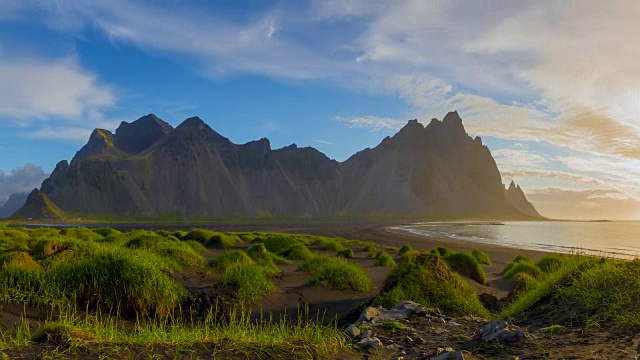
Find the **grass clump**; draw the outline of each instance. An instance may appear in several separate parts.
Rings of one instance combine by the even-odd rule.
[[[337,251],[336,256],[341,258],[352,259],[354,258],[354,253],[352,249],[345,249]]]
[[[195,229],[185,234],[182,232],[176,232],[175,234],[178,239],[185,240],[193,240],[199,242],[204,245],[208,243],[212,236],[216,234],[215,232],[209,230],[201,229]]]
[[[341,258],[318,256],[302,264],[299,270],[312,273],[313,277],[311,281],[322,285],[334,287],[340,290],[367,293],[373,291],[374,287],[373,282],[361,266]]]
[[[263,243],[266,249],[270,252],[291,260],[296,260],[300,259],[307,260],[314,256],[312,252],[305,246],[305,243],[293,235],[278,234],[269,236],[263,241]]]
[[[74,228],[65,228],[59,231],[59,234],[68,237],[82,240],[87,241],[96,241],[103,238],[103,236],[95,232],[88,228],[84,227],[78,227]]]
[[[196,241],[192,240],[188,240],[184,242],[194,250],[198,252],[203,252],[207,251],[206,247],[200,243]]]
[[[483,251],[478,249],[474,249],[471,253],[471,254],[478,262],[478,263],[486,265],[492,265],[492,263],[488,255]]]
[[[233,247],[242,240],[238,236],[234,235],[226,234],[222,233],[218,233],[211,236],[208,242],[204,243],[205,246],[221,249],[229,249]]]
[[[406,244],[403,244],[400,248],[398,252],[399,255],[401,256],[408,252],[413,251],[413,249],[410,245]]]
[[[443,258],[450,268],[459,273],[468,276],[476,282],[483,285],[486,285],[486,273],[475,257],[469,253],[464,253],[453,253],[448,255]]]
[[[379,326],[386,329],[390,329],[393,330],[398,329],[402,329],[406,328],[406,325],[398,321],[388,321],[381,323]]]
[[[209,263],[210,267],[219,272],[222,272],[234,266],[239,265],[247,265],[255,263],[253,259],[245,252],[241,250],[236,250],[232,251],[228,251],[211,260]]]
[[[28,253],[24,252],[11,252],[0,255],[0,264],[4,267],[20,268],[21,269],[35,271],[39,271],[43,268],[34,260],[31,257]]]
[[[392,267],[396,267],[396,263],[392,256],[385,251],[379,251],[375,256],[376,262],[375,260],[374,266]]]
[[[247,254],[258,263],[271,262],[275,264],[288,264],[291,262],[283,257],[282,257],[267,250],[263,243],[258,243],[249,247],[246,251]]]
[[[545,273],[549,273],[557,270],[562,266],[566,259],[566,257],[560,254],[549,254],[538,261],[534,264],[541,270]]]
[[[284,258],[292,260],[308,260],[316,256],[306,246],[302,244],[298,244],[290,248],[281,254]]]
[[[92,229],[92,231],[104,237],[115,235],[119,235],[122,234],[121,232],[115,229],[109,227],[105,227],[103,228],[98,228]]]
[[[450,254],[451,254],[455,252],[451,249],[447,247],[443,246],[440,246],[436,248],[431,250],[431,253],[439,256],[444,257]]]
[[[185,290],[170,279],[144,257],[125,251],[101,251],[79,262],[60,264],[46,274],[45,281],[58,288],[64,297],[76,299],[79,304],[86,304],[94,308],[104,309],[109,312],[132,313],[144,316],[148,315],[165,316],[179,303],[185,294]]]
[[[267,272],[265,267],[255,264],[236,264],[226,269],[222,279],[224,284],[236,287],[235,297],[241,304],[248,305],[253,304],[263,296],[276,291],[277,287],[273,283],[267,276]]]
[[[528,275],[537,279],[542,277],[543,273],[540,269],[532,263],[527,261],[518,262],[510,263],[511,265],[507,264],[508,270],[506,267],[504,272],[504,277],[508,279],[512,279],[519,273],[525,273]]]
[[[127,248],[147,250],[149,252],[158,255],[163,261],[162,267],[169,270],[182,272],[203,269],[206,265],[206,259],[197,251],[191,246],[185,242],[181,242],[172,236],[162,237],[157,234],[152,232],[148,232],[135,237],[124,244]]]
[[[363,248],[363,251],[367,252],[371,254],[371,253],[375,253],[377,251],[377,247],[375,244],[371,243],[366,243]]]
[[[479,316],[488,317],[488,312],[482,305],[474,289],[464,280],[450,269],[436,254],[423,253],[413,261],[404,261],[392,271],[385,283],[382,294],[374,302],[375,306],[392,307],[402,300],[409,300],[417,302],[429,307],[436,307],[447,313],[455,315],[473,314]]]
[[[513,262],[517,263],[524,262],[531,262],[531,260],[528,256],[520,254],[515,257],[517,258],[514,258]]]
[[[325,248],[325,250],[330,251],[336,252],[344,249],[344,247],[341,243],[334,239],[327,239],[323,241],[323,244]]]

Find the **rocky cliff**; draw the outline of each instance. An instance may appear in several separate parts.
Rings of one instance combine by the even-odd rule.
[[[478,137],[474,139],[468,136],[457,113],[452,111],[441,121],[434,119],[426,127],[413,119],[394,136],[385,138],[377,147],[361,151],[342,163],[330,159],[315,149],[293,145],[279,149],[272,149],[268,140],[264,139],[239,145],[219,134],[197,117],[187,119],[175,129],[152,114],[143,117],[132,123],[123,122],[114,133],[96,128],[87,143],[69,163],[61,161],[39,191],[31,195],[25,206],[33,214],[33,208],[46,205],[67,213],[85,216],[123,216],[209,218],[302,217],[471,217],[520,219],[539,216],[536,212],[509,201],[510,193],[504,190],[498,169],[488,149]]]

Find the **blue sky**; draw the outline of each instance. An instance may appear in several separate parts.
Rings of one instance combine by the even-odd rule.
[[[554,2],[464,1],[251,1],[166,1],[148,2],[122,1],[3,1],[0,5],[0,156],[0,204],[10,193],[35,188],[59,160],[71,158],[96,127],[114,130],[121,121],[131,121],[152,112],[175,126],[189,116],[198,115],[214,129],[238,144],[267,136],[274,148],[290,145],[311,146],[340,161],[366,147],[373,147],[414,117],[426,124],[432,117],[441,118],[447,111],[458,110],[470,135],[481,135],[496,159],[506,182],[515,179],[542,213],[550,217],[638,219],[640,215],[640,25],[640,2],[620,1],[601,6],[599,1]]]

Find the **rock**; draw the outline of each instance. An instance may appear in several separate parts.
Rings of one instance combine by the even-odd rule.
[[[501,343],[511,342],[516,340],[526,338],[527,334],[521,329],[516,326],[510,325],[502,319],[498,319],[487,324],[479,331],[477,336],[483,341],[491,341],[495,340]]]
[[[408,316],[415,315],[425,315],[427,311],[426,310],[422,305],[412,301],[408,301],[404,300],[406,301],[401,301],[395,306],[393,310],[401,311],[408,315]]]
[[[456,322],[452,321],[451,321],[447,323],[447,325],[454,326],[460,326],[460,324]]]
[[[486,309],[495,309],[496,306],[498,302],[498,298],[495,296],[491,294],[485,293],[478,295],[480,301]]]
[[[394,344],[387,345],[386,348],[392,350],[401,350],[402,348],[403,347],[397,344],[393,343]]]
[[[381,323],[389,321],[399,321],[406,320],[409,315],[405,311],[399,310],[388,310],[381,308],[376,310],[380,311],[379,314],[372,318],[372,322],[373,321],[377,323]]]
[[[439,328],[435,330],[435,333],[438,334],[442,334],[446,332],[446,330],[441,328]]]
[[[439,317],[433,320],[437,323],[445,324],[444,323],[446,322],[444,318]]]
[[[416,337],[414,340],[415,343],[421,344],[427,342],[421,337]]]
[[[374,337],[374,331],[372,330],[365,330],[365,331],[361,333],[361,337],[365,338],[368,337]]]
[[[345,331],[349,337],[353,338],[357,337],[361,334],[361,330],[353,324],[348,327],[347,328]]]
[[[450,350],[446,350],[434,357],[431,357],[430,360],[465,360],[465,358],[463,352],[459,351]],[[446,348],[449,349],[451,348]]]
[[[362,321],[370,321],[377,316],[380,315],[380,311],[378,309],[371,307],[367,307],[361,314],[359,320]]]
[[[408,336],[407,335],[404,339],[405,342],[409,343],[413,343],[414,341],[414,339]]]
[[[374,337],[366,337],[362,339],[356,344],[361,348],[364,349],[375,349],[381,347],[382,345],[381,341],[378,338]]]

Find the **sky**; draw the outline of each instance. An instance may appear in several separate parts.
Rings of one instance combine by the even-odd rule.
[[[114,131],[122,120],[130,122],[152,112],[174,126],[196,114],[217,131],[237,144],[268,137],[274,149],[288,145],[312,146],[341,162],[362,148],[373,147],[414,118],[424,123],[457,109],[470,136],[480,136],[491,151],[506,183],[515,180],[538,210],[547,217],[570,219],[640,219],[640,20],[640,1],[470,1],[374,0],[274,1],[54,1],[0,0],[0,152],[0,204],[13,192],[35,189],[61,159],[71,159],[95,127]]]

